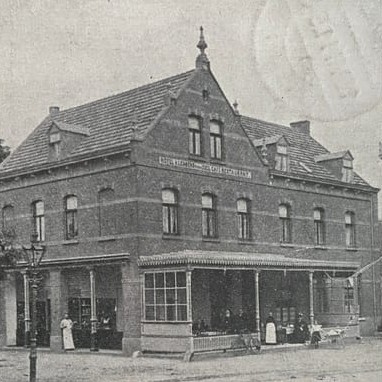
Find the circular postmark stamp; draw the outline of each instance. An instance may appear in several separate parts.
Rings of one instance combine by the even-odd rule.
[[[344,121],[373,109],[382,100],[382,5],[380,0],[357,1],[337,0],[267,0],[254,22],[253,34],[253,54],[257,72],[277,103],[282,102],[296,113],[318,121]]]

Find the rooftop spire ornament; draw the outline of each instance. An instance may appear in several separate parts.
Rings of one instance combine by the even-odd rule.
[[[200,53],[197,58],[196,61],[196,67],[199,68],[205,69],[209,69],[209,64],[210,64],[206,54],[205,55],[205,50],[208,46],[205,40],[203,31],[204,31],[203,27],[201,25],[200,30],[200,36],[199,41],[197,45],[197,47],[200,51]]]
[[[239,115],[240,114],[238,108],[239,105],[237,100],[235,100],[233,104],[233,106],[235,114]]]

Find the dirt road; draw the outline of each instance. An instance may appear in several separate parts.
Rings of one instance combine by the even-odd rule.
[[[364,340],[363,343],[348,345],[344,348],[335,348],[307,349],[296,351],[265,353],[258,355],[234,355],[230,354],[211,357],[197,357],[192,363],[186,363],[179,359],[147,357],[132,359],[120,355],[100,353],[94,354],[79,352],[60,354],[43,351],[38,352],[38,382],[88,382],[120,382],[124,381],[133,382],[175,382],[200,381],[217,382],[240,381],[246,382],[283,381],[326,381],[346,382],[353,381],[382,382],[382,340]],[[5,350],[0,352],[0,382],[16,382],[28,381],[28,353],[22,350],[16,351]]]

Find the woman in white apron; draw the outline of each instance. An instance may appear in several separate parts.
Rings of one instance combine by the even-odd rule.
[[[268,318],[266,319],[265,338],[265,343],[268,344],[275,344],[277,343],[276,336],[276,325],[272,312],[270,312]]]
[[[69,317],[67,313],[66,313],[63,320],[61,321],[60,325],[61,331],[62,329],[63,346],[65,351],[71,350],[75,350],[72,333],[73,323],[71,319]]]

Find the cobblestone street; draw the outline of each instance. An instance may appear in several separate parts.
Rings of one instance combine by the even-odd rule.
[[[343,348],[329,347],[316,350],[308,349],[297,351],[274,352],[270,353],[265,352],[259,355],[233,354],[221,354],[217,356],[200,356],[190,363],[186,363],[179,359],[169,358],[146,357],[134,359],[112,354],[104,353],[94,354],[79,352],[61,354],[40,350],[38,354],[38,381],[60,382],[101,381],[109,382],[130,381],[151,381],[155,382],[190,381],[290,381],[361,381],[376,382],[382,380],[382,340],[367,340],[360,344],[350,344]],[[6,382],[20,382],[28,380],[28,352],[21,350],[5,350],[0,352],[0,380]]]

